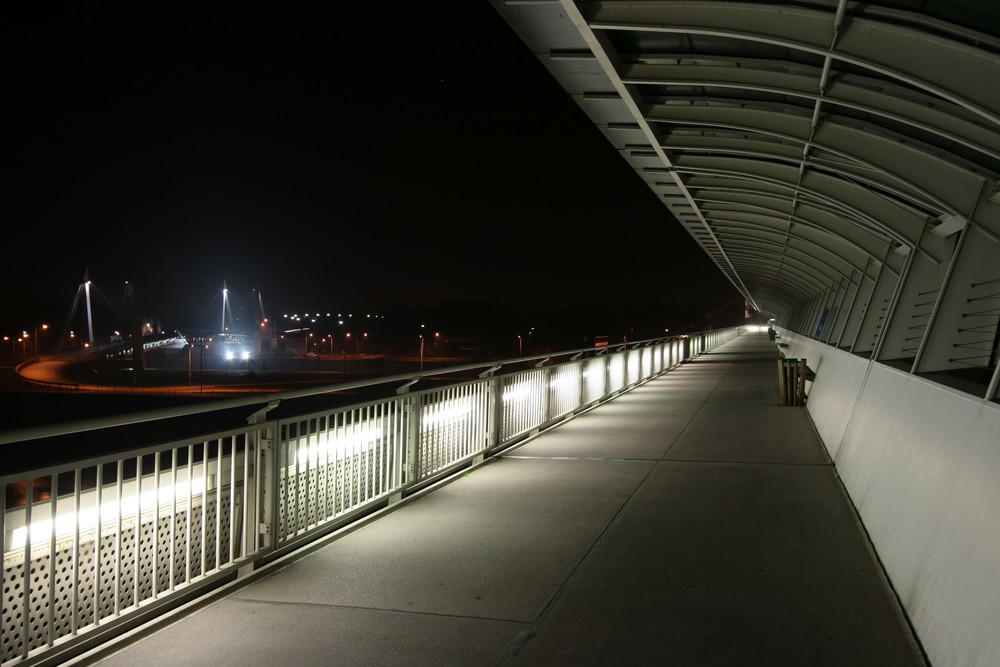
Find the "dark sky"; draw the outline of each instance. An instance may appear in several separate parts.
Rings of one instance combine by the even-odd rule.
[[[734,290],[485,0],[455,0],[427,3],[339,3],[318,13],[290,11],[210,15],[200,8],[181,15],[172,5],[143,5],[143,13],[95,14],[90,7],[10,17],[2,29],[8,176],[4,186],[2,300],[70,299],[86,269],[97,288],[115,299],[132,271],[148,305],[167,320],[188,318],[209,306],[224,282],[236,293],[258,287],[271,311],[342,308],[376,309],[391,304],[432,304],[444,300],[487,300],[540,310],[572,301],[713,303],[736,296]]]

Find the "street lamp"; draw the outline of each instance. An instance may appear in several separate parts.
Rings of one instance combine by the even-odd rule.
[[[263,338],[266,333],[270,340],[270,335],[267,330],[268,320],[266,317],[260,324],[261,331],[259,332],[257,337],[258,341],[258,356],[261,356],[263,351]]]
[[[39,326],[36,326],[35,329],[35,357],[36,359],[40,358],[39,342]],[[43,332],[48,329],[48,325],[44,323],[40,325],[40,327]]]
[[[420,370],[422,371],[424,368],[424,337],[421,333],[419,336],[420,342]]]
[[[346,374],[347,370],[348,344],[351,334],[352,333],[346,331],[343,352],[343,370]]]

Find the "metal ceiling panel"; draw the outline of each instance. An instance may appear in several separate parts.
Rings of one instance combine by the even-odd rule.
[[[945,219],[968,219],[985,189],[1000,179],[1000,85],[983,85],[984,73],[1000,74],[1000,42],[995,35],[974,32],[971,17],[997,14],[990,4],[969,2],[965,14],[944,3],[810,1],[791,3],[728,2],[715,0],[503,2],[493,4],[665,204],[666,214],[681,223],[751,303],[758,303],[755,292],[781,295],[785,308],[844,282],[893,254],[905,259],[915,251],[935,266],[948,261],[954,243],[943,242],[957,225],[942,225],[940,234],[928,234]],[[791,270],[808,272],[792,290],[783,285]]]

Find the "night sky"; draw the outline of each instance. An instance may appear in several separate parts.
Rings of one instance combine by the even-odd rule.
[[[6,163],[1,299],[8,319],[17,317],[18,304],[70,300],[86,270],[97,288],[115,302],[130,274],[141,287],[143,306],[169,322],[187,322],[209,309],[225,280],[234,294],[258,288],[270,312],[347,308],[364,310],[462,300],[494,301],[527,310],[552,309],[571,302],[702,304],[711,309],[737,293],[486,1],[463,0],[427,3],[342,3],[317,13],[290,11],[210,15],[201,8],[180,15],[172,5],[142,5],[142,13],[96,14],[89,6],[8,17],[2,29]]]

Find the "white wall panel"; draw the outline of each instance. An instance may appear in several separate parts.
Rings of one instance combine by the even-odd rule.
[[[786,355],[816,359],[817,374],[807,406],[933,665],[1000,665],[1000,516],[1000,406],[874,362],[866,373],[868,361],[782,330]]]
[[[844,434],[847,429],[854,406],[861,391],[869,365],[868,360],[831,346],[818,343],[814,340],[783,331],[781,341],[790,344],[784,351],[786,356],[792,358],[803,358],[807,360],[807,366],[815,372],[815,381],[807,382],[808,408],[812,420],[832,459],[836,460]]]

